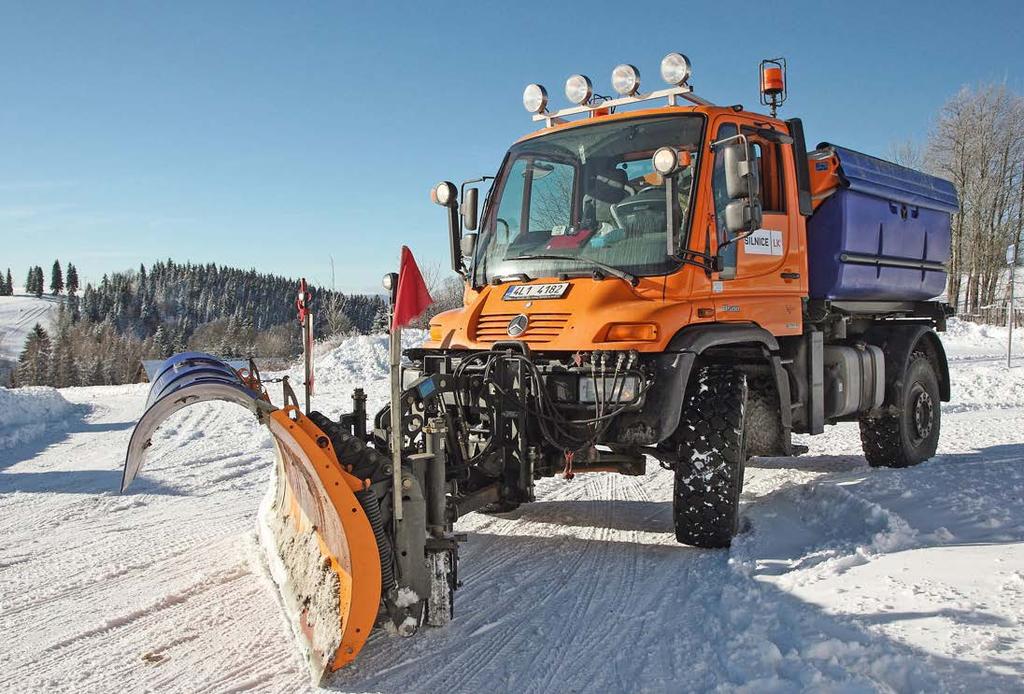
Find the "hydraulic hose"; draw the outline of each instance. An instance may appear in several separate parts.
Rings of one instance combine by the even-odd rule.
[[[394,566],[394,553],[390,539],[386,532],[380,508],[379,500],[371,488],[353,492],[368,518],[373,530],[380,558],[382,589],[382,594],[386,594],[396,586]]]

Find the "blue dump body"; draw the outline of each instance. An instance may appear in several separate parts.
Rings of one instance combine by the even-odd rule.
[[[924,300],[936,297],[944,291],[951,238],[950,215],[958,209],[956,190],[948,181],[847,149],[823,143],[818,150],[829,148],[838,155],[840,187],[820,205],[807,222],[810,297],[817,299],[848,300]],[[826,165],[812,158],[811,167]]]

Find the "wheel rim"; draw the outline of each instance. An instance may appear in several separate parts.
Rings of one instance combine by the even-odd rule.
[[[911,399],[910,399],[913,429],[911,437],[913,444],[917,446],[930,436],[934,425],[934,402],[929,393],[919,384],[915,383],[911,391]]]

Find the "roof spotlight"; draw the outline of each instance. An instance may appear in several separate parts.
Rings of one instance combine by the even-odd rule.
[[[667,83],[679,86],[683,86],[689,79],[691,75],[691,65],[689,59],[681,53],[673,52],[665,56],[661,63],[661,76]]]
[[[548,95],[546,90],[541,84],[528,84],[523,93],[523,104],[525,109],[531,113],[544,113],[548,102]]]
[[[628,64],[620,64],[613,69],[612,76],[612,85],[614,90],[619,94],[623,96],[633,96],[638,92],[640,84],[640,75],[638,70],[635,66]]]
[[[583,105],[588,103],[593,93],[592,82],[588,77],[578,74],[574,74],[568,78],[565,84],[565,94],[569,101],[578,105]]]

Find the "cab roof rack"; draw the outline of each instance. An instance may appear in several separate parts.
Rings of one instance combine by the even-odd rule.
[[[697,105],[712,106],[711,102],[695,94],[689,85],[670,87],[645,94],[637,94],[569,107],[553,112],[536,113],[532,117],[533,122],[545,121],[545,127],[549,127],[555,124],[566,122],[564,118],[584,113],[590,113],[595,111],[661,99],[667,99],[667,105],[672,106],[677,105],[680,98]]]

